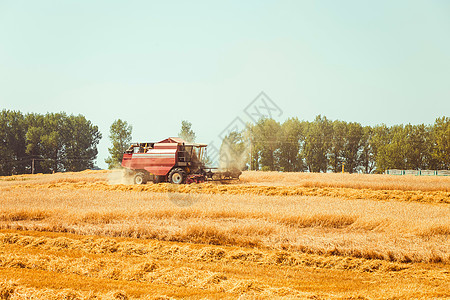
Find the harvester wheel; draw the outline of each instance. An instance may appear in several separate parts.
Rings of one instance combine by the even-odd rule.
[[[136,173],[134,177],[134,183],[137,184],[145,184],[147,182],[145,178],[145,175],[142,173]]]
[[[177,168],[170,171],[168,178],[169,176],[169,182],[175,184],[180,184],[184,182],[186,177],[186,173],[183,169],[179,168]]]

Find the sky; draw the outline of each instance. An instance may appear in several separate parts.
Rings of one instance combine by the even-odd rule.
[[[301,1],[142,1],[0,0],[0,109],[18,110],[27,113],[64,112],[75,115],[82,114],[100,129],[103,137],[98,146],[97,166],[105,168],[104,160],[108,155],[110,125],[119,118],[133,125],[133,142],[156,141],[179,134],[182,119],[191,122],[198,142],[220,144],[219,136],[237,120],[252,121],[248,107],[258,109],[263,100],[277,108],[272,116],[280,122],[292,117],[312,121],[319,114],[333,120],[337,119],[366,125],[387,124],[432,124],[438,116],[450,116],[450,0],[349,1]]]

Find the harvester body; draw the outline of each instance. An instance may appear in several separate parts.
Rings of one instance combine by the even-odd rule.
[[[214,170],[216,168],[207,168],[203,161],[203,157],[206,151],[206,144],[189,143],[179,138],[169,138],[156,143],[140,143],[132,144],[126,151],[123,156],[122,165],[134,179],[134,183],[141,184],[151,181],[157,183],[166,181],[177,184],[184,183],[202,182],[216,178],[225,179],[238,179],[241,172],[237,170],[221,172]]]

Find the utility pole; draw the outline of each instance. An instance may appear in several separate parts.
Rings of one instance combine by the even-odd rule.
[[[34,170],[35,160],[33,157],[32,162],[32,174],[34,174]]]

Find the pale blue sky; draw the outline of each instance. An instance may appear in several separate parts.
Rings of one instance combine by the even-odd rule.
[[[154,141],[178,134],[182,118],[191,121],[199,142],[207,143],[215,138],[263,90],[283,111],[280,121],[294,116],[311,121],[318,113],[333,119],[359,122],[364,125],[410,123],[433,123],[434,119],[450,113],[450,1],[427,0],[381,1],[140,1],[0,1],[0,108],[41,113],[62,111],[84,115],[100,128],[104,136],[99,146],[98,166],[104,167],[107,154],[109,125],[118,117],[133,124],[133,141]]]

